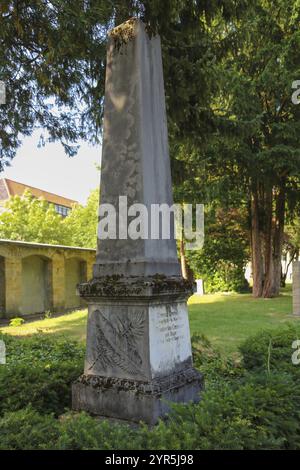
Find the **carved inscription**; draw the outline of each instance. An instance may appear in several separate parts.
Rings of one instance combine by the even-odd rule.
[[[149,322],[150,360],[153,377],[170,374],[182,367],[186,367],[187,361],[191,363],[191,349],[188,316],[186,307],[184,303],[180,304],[153,306],[150,311]]]
[[[175,342],[184,338],[185,329],[185,325],[182,319],[178,314],[177,310],[173,309],[169,306],[166,307],[166,312],[160,311],[158,317],[158,328],[161,334],[160,340],[161,344]]]

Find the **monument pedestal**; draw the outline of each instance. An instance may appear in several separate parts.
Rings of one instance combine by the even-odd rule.
[[[194,402],[199,400],[202,386],[202,375],[192,368],[192,356],[186,299],[191,293],[191,286],[180,277],[155,276],[147,278],[127,278],[113,276],[96,279],[79,287],[80,295],[88,301],[89,307],[86,360],[84,373],[73,386],[73,410],[86,410],[92,414],[138,422],[143,421],[149,424],[155,424],[157,420],[168,412],[170,402]]]

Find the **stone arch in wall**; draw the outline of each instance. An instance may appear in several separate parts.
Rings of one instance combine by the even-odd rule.
[[[5,315],[6,307],[6,288],[5,269],[5,258],[2,256],[0,256],[0,318],[4,316]]]
[[[21,308],[20,310],[22,314],[28,314],[41,313],[52,309],[52,263],[51,259],[44,256],[36,255],[33,255],[22,258],[22,293]]]
[[[86,306],[86,302],[77,295],[77,284],[87,281],[87,262],[80,258],[76,257],[72,257],[65,260],[65,309],[73,309],[80,308]]]

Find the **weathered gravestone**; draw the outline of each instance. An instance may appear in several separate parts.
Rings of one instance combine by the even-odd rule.
[[[87,300],[89,308],[86,361],[84,373],[73,386],[73,408],[97,415],[153,424],[169,410],[168,401],[177,402],[198,401],[202,383],[202,375],[193,369],[189,325],[186,301],[192,292],[191,286],[181,277],[174,236],[169,239],[126,239],[127,220],[120,220],[116,239],[99,240],[93,280],[79,286],[80,295]],[[104,135],[101,180],[101,205],[109,203],[118,208],[120,196],[127,196],[128,204],[141,203],[150,209],[151,204],[172,204],[172,195],[160,40],[158,36],[150,38],[141,20],[132,19],[112,31],[109,36],[105,102]]]
[[[293,314],[297,316],[300,316],[300,261],[295,261],[293,264]]]

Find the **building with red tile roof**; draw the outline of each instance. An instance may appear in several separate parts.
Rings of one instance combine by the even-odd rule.
[[[32,195],[37,198],[41,198],[54,205],[57,213],[63,216],[67,216],[69,212],[75,204],[78,204],[78,202],[74,200],[37,188],[33,187],[29,185],[11,180],[3,177],[0,181],[0,206],[3,206],[5,201],[14,196],[22,196],[27,188],[29,189]]]

